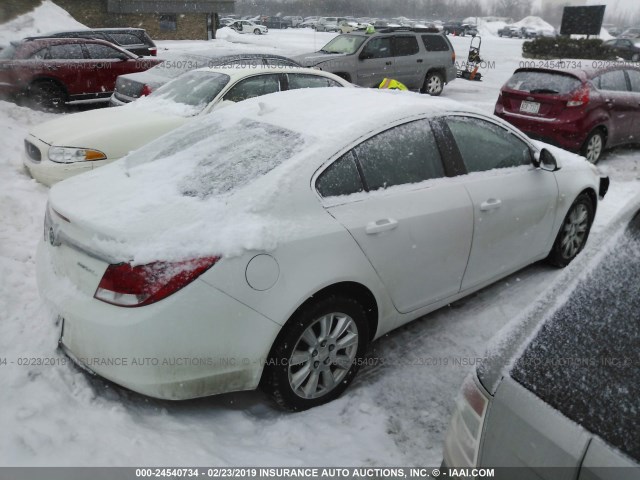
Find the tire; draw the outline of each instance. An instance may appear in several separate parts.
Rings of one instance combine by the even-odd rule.
[[[258,29],[254,29],[254,34],[257,35],[261,35],[261,31]]]
[[[444,86],[444,79],[441,73],[437,72],[428,72],[425,79],[421,92],[427,94],[434,96],[438,96],[442,93]]]
[[[590,162],[596,165],[601,158],[605,145],[605,137],[604,132],[600,129],[596,129],[589,134],[581,150],[581,154]]]
[[[63,110],[67,99],[66,93],[62,87],[52,81],[40,81],[32,83],[28,88],[27,93],[29,107],[51,112],[57,112]]]
[[[550,264],[562,268],[568,265],[583,249],[587,241],[594,218],[595,208],[591,199],[587,193],[583,193],[579,195],[571,206],[561,226],[551,251],[547,259]]]
[[[343,393],[355,377],[368,344],[368,325],[364,308],[357,301],[341,296],[333,295],[301,308],[289,320],[273,345],[261,379],[260,388],[282,408],[293,411],[302,411],[332,401]]]

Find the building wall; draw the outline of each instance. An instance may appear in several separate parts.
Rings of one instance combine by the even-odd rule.
[[[16,17],[32,10],[41,4],[41,0],[0,0],[0,24],[11,20]]]
[[[68,12],[78,21],[91,28],[118,27],[136,27],[145,29],[152,39],[163,40],[178,40],[184,39],[207,40],[207,14],[197,13],[175,14],[177,27],[175,31],[160,30],[160,14],[116,14],[107,12],[107,0],[55,0],[55,3]]]

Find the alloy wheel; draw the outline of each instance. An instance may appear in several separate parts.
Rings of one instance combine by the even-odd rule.
[[[312,399],[322,397],[336,388],[343,380],[349,371],[356,357],[359,344],[358,328],[355,321],[347,314],[335,312],[320,317],[308,327],[304,331],[297,341],[289,360],[288,373],[290,387],[295,394],[305,399]]]
[[[563,227],[563,234],[561,242],[561,251],[563,256],[568,259],[573,258],[582,247],[586,238],[589,226],[589,214],[585,205],[581,203],[577,203],[573,208],[567,218]]]
[[[596,163],[599,159],[602,152],[603,146],[603,142],[602,138],[600,134],[594,134],[589,140],[587,144],[586,153],[586,157],[588,161],[592,163]]]

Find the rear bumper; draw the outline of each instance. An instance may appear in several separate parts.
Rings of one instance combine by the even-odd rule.
[[[253,389],[258,385],[265,361],[273,341],[280,330],[280,326],[225,294],[198,279],[175,294],[152,305],[138,308],[123,308],[95,300],[86,287],[84,292],[58,271],[60,267],[52,257],[55,248],[41,240],[38,249],[36,262],[38,287],[41,295],[64,320],[60,344],[73,360],[83,368],[136,392],[157,398],[175,400],[192,398],[234,391]],[[90,264],[79,256],[83,264]]]
[[[579,152],[587,137],[590,130],[581,124],[581,122],[569,121],[564,121],[560,119],[540,119],[517,113],[507,112],[501,107],[497,107],[494,114],[515,126],[531,138],[555,145],[573,152]]]

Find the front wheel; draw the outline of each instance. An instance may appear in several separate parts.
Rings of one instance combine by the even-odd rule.
[[[594,164],[598,163],[604,149],[605,141],[604,133],[600,130],[594,130],[588,137],[583,146],[581,154],[586,157],[588,161]]]
[[[262,32],[258,29],[255,29],[254,32],[255,35],[260,35],[261,33]]]
[[[444,85],[444,80],[442,74],[435,72],[429,72],[426,77],[423,85],[422,92],[434,96],[438,96],[442,93]]]
[[[585,245],[593,222],[595,210],[594,205],[588,194],[584,193],[580,194],[570,208],[564,220],[551,251],[547,259],[551,264],[560,267],[565,267],[578,255]]]
[[[50,112],[56,112],[62,110],[66,102],[66,94],[62,87],[55,83],[50,81],[39,81],[30,86],[27,93],[30,105],[33,108],[39,109]]]
[[[334,295],[318,301],[299,310],[286,325],[273,346],[266,364],[260,387],[283,408],[294,411],[305,410],[328,402],[340,396],[355,377],[368,343],[368,326],[364,309],[358,302],[348,298]]]

